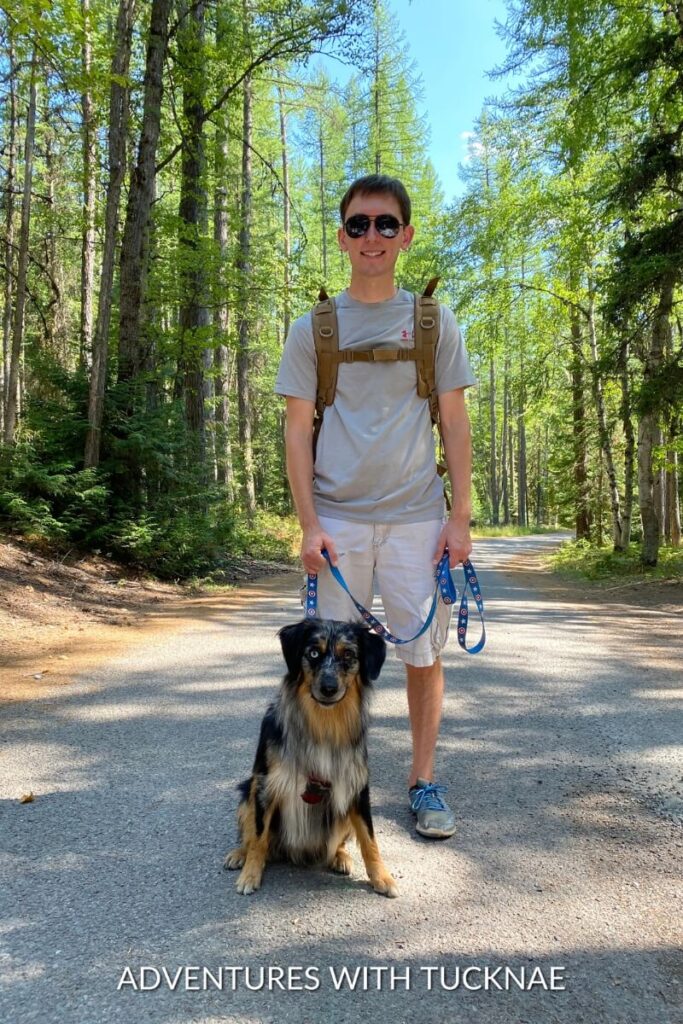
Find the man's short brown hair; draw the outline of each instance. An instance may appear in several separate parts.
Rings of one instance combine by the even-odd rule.
[[[375,195],[380,194],[391,195],[398,203],[404,225],[409,225],[411,218],[411,202],[404,185],[399,179],[379,174],[372,174],[360,178],[354,181],[347,190],[340,203],[340,211],[342,223],[344,223],[346,212],[351,201],[356,195]]]

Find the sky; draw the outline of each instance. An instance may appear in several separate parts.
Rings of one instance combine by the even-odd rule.
[[[462,193],[464,186],[458,176],[458,164],[467,157],[467,133],[471,132],[486,98],[505,93],[505,80],[490,80],[485,73],[504,60],[506,49],[495,29],[495,21],[506,22],[505,0],[408,0],[386,0],[387,5],[397,19],[424,87],[424,95],[421,111],[427,114],[431,135],[428,151],[440,179],[447,201]],[[352,69],[343,69],[336,61],[325,61],[326,71],[343,82]]]
[[[471,131],[487,97],[504,94],[506,87],[505,79],[490,80],[485,73],[502,62],[506,52],[505,45],[496,32],[494,22],[506,22],[505,0],[427,0],[387,0],[387,5],[396,15],[424,86],[424,104],[431,130],[429,153],[448,200],[461,193],[464,187],[458,176],[458,164],[467,158],[467,133]]]

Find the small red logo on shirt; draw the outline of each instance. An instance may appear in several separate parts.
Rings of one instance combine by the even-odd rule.
[[[413,337],[413,332],[407,330],[407,329],[403,329],[401,333],[401,338],[405,340],[409,339]]]

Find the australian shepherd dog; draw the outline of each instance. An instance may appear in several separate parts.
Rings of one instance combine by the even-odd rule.
[[[392,898],[398,895],[396,883],[384,864],[375,839],[370,806],[367,748],[368,706],[372,683],[379,675],[386,654],[384,640],[359,623],[312,619],[284,627],[279,634],[287,669],[277,697],[264,716],[251,777],[239,786],[242,796],[237,816],[241,844],[225,856],[225,868],[241,870],[236,886],[239,893],[250,894],[259,888],[267,860],[285,859],[298,864],[322,864],[341,874],[351,874],[352,860],[345,843],[355,834],[373,890]]]

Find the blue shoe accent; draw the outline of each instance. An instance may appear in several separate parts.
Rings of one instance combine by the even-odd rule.
[[[438,785],[422,778],[418,778],[415,786],[409,789],[410,808],[417,816],[416,829],[423,836],[434,838],[448,838],[456,831],[455,816],[441,795],[447,791],[447,786]]]

